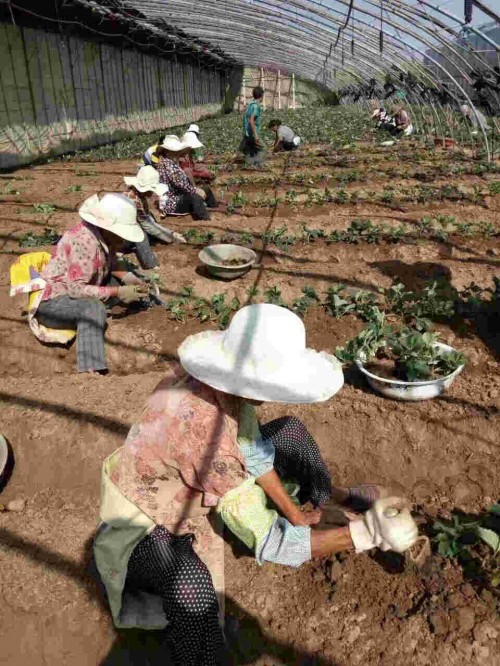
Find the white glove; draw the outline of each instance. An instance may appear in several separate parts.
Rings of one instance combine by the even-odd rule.
[[[143,285],[144,283],[144,279],[135,273],[133,272],[128,272],[121,278],[121,282],[125,285]]]
[[[199,188],[196,188],[196,192],[204,201],[206,198],[206,193],[203,189]]]
[[[187,243],[187,242],[184,236],[177,232],[173,232],[172,239],[173,237],[173,242],[179,244],[183,244]]]
[[[391,550],[402,554],[413,545],[418,537],[418,528],[410,513],[409,504],[406,499],[395,497],[378,499],[369,511],[364,515],[363,520],[350,522],[349,526],[351,537],[357,553],[377,547],[384,551]]]

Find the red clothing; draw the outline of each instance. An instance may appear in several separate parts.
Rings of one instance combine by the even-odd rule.
[[[210,182],[214,180],[214,175],[202,164],[194,161],[193,157],[190,154],[179,158],[179,165],[188,177],[192,177],[194,181],[206,181]]]

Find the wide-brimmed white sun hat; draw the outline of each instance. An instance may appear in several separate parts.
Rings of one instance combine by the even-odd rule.
[[[136,176],[128,177],[124,177],[124,180],[127,185],[135,187],[141,193],[152,191],[160,197],[168,191],[168,185],[160,183],[158,171],[152,166],[144,166],[139,169]]]
[[[182,136],[181,140],[185,145],[194,150],[198,149],[203,147],[203,144],[199,140],[196,133],[188,131]]]
[[[180,140],[178,136],[174,135],[166,135],[162,144],[158,146],[172,152],[178,152],[187,148],[187,146]]]
[[[226,393],[250,399],[288,403],[315,403],[327,400],[337,393],[343,385],[343,374],[340,362],[332,355],[306,348],[306,334],[304,324],[298,316],[285,308],[270,304],[257,304],[244,307],[236,313],[227,331],[207,331],[190,336],[182,343],[178,350],[180,361],[186,371],[201,382]]]
[[[196,124],[191,124],[188,129],[187,132],[192,132],[198,135],[200,132],[199,126]]]
[[[126,197],[117,193],[106,193],[100,201],[97,193],[85,200],[79,210],[79,214],[83,220],[93,225],[106,230],[126,240],[134,243],[143,241],[145,236],[144,232],[137,222],[137,212],[134,203]]]

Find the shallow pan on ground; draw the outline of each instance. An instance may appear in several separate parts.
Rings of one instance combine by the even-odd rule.
[[[200,261],[205,265],[210,274],[221,279],[230,280],[240,277],[248,272],[256,262],[257,256],[255,252],[249,248],[230,244],[218,244],[209,246],[200,251],[199,256]]]

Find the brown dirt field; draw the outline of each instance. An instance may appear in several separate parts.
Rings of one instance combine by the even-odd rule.
[[[109,322],[107,352],[111,373],[105,377],[80,377],[75,370],[75,350],[39,345],[28,329],[20,301],[8,297],[9,265],[26,250],[17,243],[22,234],[49,226],[62,233],[78,220],[75,210],[84,198],[96,192],[122,190],[123,175],[135,172],[136,160],[90,164],[57,162],[25,169],[0,178],[0,332],[0,378],[1,430],[14,446],[17,467],[1,499],[26,498],[24,513],[0,513],[0,664],[11,666],[167,665],[161,636],[132,632],[116,634],[89,568],[92,536],[97,526],[100,470],[103,459],[119,446],[185,336],[215,324],[175,322],[159,307],[125,316],[119,307]],[[294,570],[272,565],[258,566],[245,550],[228,539],[226,550],[226,587],[229,638],[236,664],[346,666],[456,666],[465,664],[496,666],[500,664],[499,598],[476,581],[467,581],[459,566],[434,554],[421,571],[405,565],[400,557],[379,554],[328,558]],[[329,403],[310,406],[265,405],[259,411],[263,421],[288,413],[301,417],[314,435],[338,484],[375,481],[411,498],[421,522],[458,510],[477,514],[500,498],[499,435],[500,377],[498,371],[499,331],[478,329],[468,321],[439,326],[443,339],[469,355],[467,368],[443,397],[423,403],[397,403],[374,394],[353,370],[347,371],[345,388]],[[207,278],[199,266],[196,246],[156,246],[166,298],[188,285],[205,298],[221,292],[247,303],[247,290],[255,284],[261,292],[276,285],[288,303],[308,284],[321,293],[334,282],[365,289],[388,287],[396,278],[412,289],[438,278],[459,289],[473,282],[488,287],[499,270],[498,238],[452,237],[440,243],[417,239],[394,245],[298,244],[285,250],[264,247],[259,266],[237,281],[226,283]],[[328,230],[345,229],[354,218],[369,218],[376,223],[415,222],[426,215],[451,214],[460,222],[485,220],[500,228],[500,199],[487,196],[485,205],[446,202],[403,205],[399,211],[372,204],[259,209],[248,206],[232,215],[217,213],[205,224],[177,217],[168,225],[179,231],[189,228],[258,235],[283,223],[293,230],[304,224]],[[335,320],[316,307],[305,315],[309,346],[330,351],[355,335],[363,325],[353,316]],[[365,145],[358,154],[346,154],[350,168],[366,169],[367,181],[347,189],[377,190],[377,170],[400,166],[396,155]],[[340,160],[343,155],[321,156],[319,147],[310,158],[302,152],[288,162],[280,156],[269,165],[269,172],[300,172],[301,160]],[[486,187],[493,178],[463,175],[434,182]],[[34,203],[53,202],[57,211],[47,215],[33,212]],[[231,188],[248,192],[267,190],[250,185]],[[235,170],[220,176],[248,175],[248,170]],[[346,167],[328,166],[336,178]],[[404,158],[405,167],[424,168]],[[65,191],[76,183],[82,191]]]

